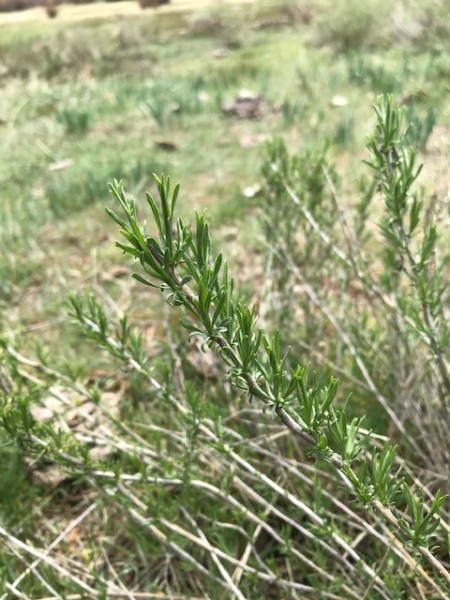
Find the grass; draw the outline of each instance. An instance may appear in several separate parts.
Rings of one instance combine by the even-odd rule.
[[[381,4],[375,0],[359,8],[358,19],[337,4],[331,13],[321,10],[320,2],[309,2],[311,23],[304,25],[305,13],[293,11],[294,2],[235,3],[216,9],[213,4],[198,11],[177,1],[174,9],[136,15],[135,4],[113,3],[108,9],[121,11],[120,19],[106,14],[103,6],[63,8],[55,23],[37,19],[2,26],[0,124],[3,142],[0,147],[0,315],[1,337],[30,355],[36,351],[71,376],[97,381],[100,386],[119,379],[113,365],[85,342],[67,320],[67,296],[72,292],[92,288],[118,316],[125,311],[149,333],[149,344],[163,337],[162,304],[120,270],[125,261],[112,246],[118,234],[105,215],[104,206],[110,202],[106,183],[123,177],[126,189],[136,197],[152,187],[152,173],[169,173],[182,182],[180,210],[185,217],[206,209],[215,232],[239,274],[237,283],[247,297],[253,294],[252,280],[262,277],[258,261],[258,197],[246,198],[244,189],[259,183],[265,140],[282,133],[291,148],[328,146],[345,182],[359,180],[365,137],[372,127],[371,106],[379,93],[392,92],[406,105],[413,127],[410,134],[435,165],[424,171],[422,181],[440,193],[448,173],[450,107],[448,103],[449,45],[447,33],[437,17],[426,30],[419,31],[423,10],[409,18],[409,30],[394,40],[396,30],[390,15],[380,12],[376,23],[370,18]],[[70,560],[81,549],[80,561],[87,568],[103,551],[120,571],[119,579],[152,591],[165,581],[177,588],[177,572],[191,584],[190,593],[201,595],[201,586],[186,568],[141,532],[138,523],[131,523],[118,505],[105,521],[101,498],[80,527],[80,538],[64,542],[62,551]],[[77,483],[48,492],[30,482],[17,455],[7,449],[0,450],[5,469],[0,488],[0,524],[19,536],[48,544],[67,523],[85,510],[90,498]],[[226,116],[221,109],[223,102],[235,99],[243,88],[264,96],[270,109],[262,119],[240,121]],[[125,413],[126,422],[149,427],[147,406],[156,401],[136,378]],[[0,581],[14,581],[22,566],[8,551],[0,550]],[[154,431],[143,431],[156,447],[171,443],[179,450],[179,440],[168,441],[161,432],[167,424],[163,412],[155,411]],[[176,508],[170,489],[149,489],[147,501],[165,508],[168,521]],[[226,523],[233,516],[219,504],[213,503],[205,509],[204,519]],[[44,597],[49,591],[29,575],[21,587],[32,598]],[[236,555],[243,550],[235,535],[226,534],[214,541]],[[262,597],[262,584],[249,576],[249,597]],[[278,560],[276,552],[261,541],[259,550],[269,562]],[[200,397],[206,398],[211,386],[199,377]],[[61,594],[70,592],[70,583],[51,581]],[[203,498],[189,497],[186,510],[194,511]],[[213,419],[230,418],[225,409],[219,408]],[[163,358],[154,365],[159,373],[167,371]],[[291,455],[301,461],[304,454],[296,447]],[[254,265],[243,259],[244,253],[253,253]],[[109,569],[103,564],[99,590]],[[226,394],[219,384],[213,385],[220,398]],[[298,21],[283,21],[285,15],[298,15]],[[282,22],[275,28],[261,26],[273,21]],[[272,597],[281,598],[285,591],[276,590]],[[245,422],[237,435],[244,437]],[[343,107],[333,99],[343,97]],[[318,549],[317,562],[324,561]]]

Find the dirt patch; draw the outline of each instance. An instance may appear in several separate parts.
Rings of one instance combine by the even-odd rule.
[[[60,6],[58,12],[58,17],[54,22],[69,22],[99,18],[104,18],[118,16],[129,16],[142,14],[143,10],[137,1],[131,1],[113,2],[96,2],[91,4],[73,5],[65,4]],[[0,13],[0,25],[12,25],[33,22],[49,22],[49,20],[44,7],[38,7],[29,10],[6,13]],[[217,7],[217,0],[172,0],[170,4],[164,5],[157,8],[157,13],[166,12],[186,11],[211,8]],[[222,0],[222,4],[236,5],[241,4],[251,4],[256,0]],[[151,16],[154,11],[148,10],[144,13]]]

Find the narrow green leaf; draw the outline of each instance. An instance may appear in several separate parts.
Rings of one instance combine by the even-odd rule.
[[[132,276],[135,279],[139,282],[145,285],[156,289],[161,290],[161,285],[157,285],[150,282],[145,279],[140,275],[136,273],[133,273]]]

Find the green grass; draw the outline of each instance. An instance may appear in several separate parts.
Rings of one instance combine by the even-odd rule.
[[[312,1],[312,23],[291,22],[276,28],[262,28],[259,24],[288,15],[294,3],[263,2],[258,8],[250,5],[196,16],[182,12],[70,23],[62,21],[54,25],[5,26],[1,39],[0,156],[0,314],[1,338],[14,341],[24,352],[49,354],[52,365],[70,374],[95,379],[100,370],[106,379],[116,377],[113,366],[95,348],[88,345],[66,319],[68,294],[90,288],[100,295],[115,314],[127,311],[136,323],[154,327],[156,339],[161,337],[163,303],[117,269],[126,262],[113,246],[118,232],[105,216],[104,205],[110,203],[107,184],[114,179],[124,179],[126,189],[136,197],[153,188],[152,172],[170,174],[181,182],[180,213],[191,220],[194,210],[207,210],[214,232],[238,273],[237,284],[246,296],[253,295],[252,273],[241,258],[245,252],[258,256],[258,198],[246,199],[242,190],[259,182],[265,140],[282,133],[291,149],[320,148],[327,144],[344,180],[353,183],[361,176],[365,139],[373,124],[371,105],[379,94],[392,91],[408,108],[413,138],[425,152],[434,129],[445,133],[450,125],[448,90],[450,40],[436,18],[430,31],[413,43],[409,36],[394,42],[388,14],[379,14],[378,32],[367,19],[380,3],[373,2],[360,12],[352,30],[347,29],[348,11],[332,9],[341,16],[335,22]],[[1,448],[0,459],[5,466],[0,487],[0,520],[20,535],[29,533],[48,542],[63,523],[66,501],[81,511],[84,502],[76,487],[61,490],[51,510],[45,502],[40,521],[27,516],[43,491],[30,483],[13,451]],[[104,522],[103,542],[109,549],[124,543],[120,561],[120,578],[153,589],[149,572],[161,580],[164,572],[164,552],[121,515],[118,507],[115,524]],[[243,88],[265,96],[269,109],[262,119],[238,121],[225,116],[220,108],[225,101],[234,99]],[[154,401],[137,380],[125,413],[127,422],[148,423],[148,406]],[[100,518],[83,529],[84,564],[88,566],[98,550]],[[0,578],[10,581],[20,572],[20,563],[0,549]],[[176,506],[170,493],[156,489],[147,500],[166,507],[168,520]],[[32,599],[49,593],[30,576],[23,588]],[[204,518],[225,521],[233,516],[212,503]],[[444,134],[434,150],[443,168],[449,148]],[[249,597],[263,597],[260,583],[248,581]],[[214,541],[231,549],[237,538],[231,534]],[[200,395],[210,393],[210,383],[199,382]],[[165,427],[165,415],[156,411],[156,425]],[[166,444],[164,436],[155,433],[152,444]],[[214,52],[223,47],[228,51],[223,58],[216,58]],[[165,372],[164,359],[154,365],[157,372]],[[271,549],[261,545],[260,552],[270,559]],[[190,497],[187,504],[194,508],[201,498]],[[346,106],[336,106],[335,97],[344,97]],[[291,455],[301,460],[303,455],[298,449]],[[71,587],[61,582],[61,594]],[[369,425],[381,424],[375,415]],[[225,393],[217,383],[218,396]]]

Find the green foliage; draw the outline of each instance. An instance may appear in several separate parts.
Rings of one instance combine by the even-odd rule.
[[[154,119],[161,126],[165,126],[172,120],[188,117],[202,112],[203,106],[199,96],[202,86],[202,80],[198,80],[188,81],[183,83],[179,82],[175,85],[167,85],[157,84],[149,88],[147,91],[144,103],[145,108]]]
[[[216,346],[228,370],[228,379],[250,398],[257,398],[276,415],[292,433],[311,445],[313,455],[318,459],[331,463],[362,503],[379,511],[382,519],[389,515],[388,522],[399,542],[410,544],[435,568],[437,559],[429,555],[425,546],[440,524],[435,517],[447,497],[438,493],[425,513],[422,498],[417,498],[404,481],[405,475],[393,471],[395,452],[388,444],[369,455],[366,449],[372,434],[362,432],[360,418],[349,419],[345,410],[335,410],[332,405],[336,392],[336,382],[332,379],[327,387],[312,386],[304,367],[288,368],[288,354],[281,355],[279,332],[269,339],[256,329],[256,310],[235,301],[227,267],[220,254],[213,260],[208,227],[203,216],[196,216],[196,231],[191,231],[180,218],[174,225],[174,212],[179,192],[179,185],[171,192],[170,179],[156,178],[160,200],[160,207],[151,195],[147,197],[159,234],[159,240],[147,237],[138,224],[135,202],[126,198],[122,185],[118,182],[110,188],[125,215],[125,220],[109,209],[108,214],[122,227],[121,232],[128,244],[118,243],[119,248],[137,258],[145,272],[159,283],[154,283],[137,274],[136,278],[144,284],[161,288],[171,306],[182,307],[190,319],[183,324],[194,335],[199,335],[206,346]],[[408,250],[402,226],[406,212],[411,211],[409,236],[418,225],[420,208],[416,198],[409,199],[409,191],[421,169],[416,169],[414,152],[409,152],[402,138],[401,117],[389,98],[376,107],[377,123],[375,135],[367,143],[374,160],[369,164],[374,170],[385,198],[386,208],[391,217],[382,227],[388,242],[404,253]],[[288,183],[300,173],[296,163],[290,164],[285,149],[279,143],[271,148],[281,159],[276,166],[271,159],[268,175],[275,190],[282,186],[289,192]],[[437,236],[425,231],[420,261],[412,265],[415,275],[419,278]],[[316,232],[328,222],[319,223],[304,209]],[[395,512],[404,500],[409,519]],[[435,353],[443,377],[446,368]],[[307,197],[296,201],[307,205]],[[417,287],[419,295],[427,286]],[[292,406],[297,398],[297,408]]]
[[[236,398],[225,385],[205,394],[193,383],[183,383],[182,366],[176,352],[170,381],[159,383],[160,369],[148,356],[143,335],[133,328],[125,314],[115,325],[96,298],[71,297],[72,314],[95,344],[121,365],[128,379],[138,375],[135,385],[151,387],[150,399],[140,392],[145,440],[105,408],[103,390],[85,386],[40,362],[28,361],[7,344],[2,347],[6,365],[0,414],[6,439],[38,464],[53,462],[66,474],[93,487],[108,509],[121,515],[128,528],[140,525],[140,535],[125,533],[139,556],[147,547],[158,562],[167,548],[213,594],[229,586],[237,597],[248,597],[264,582],[274,586],[276,597],[295,592],[334,598],[355,597],[371,589],[375,597],[395,598],[407,591],[409,577],[423,577],[442,598],[448,582],[441,550],[445,535],[445,494],[416,493],[413,476],[397,458],[398,450],[363,427],[363,418],[351,414],[351,400],[339,405],[337,380],[296,364],[291,353],[283,349],[282,331],[267,335],[257,328],[258,310],[239,300],[223,254],[214,255],[206,216],[197,214],[193,229],[176,214],[181,189],[164,176],[155,178],[158,199],[148,192],[146,199],[152,222],[151,233],[140,223],[137,205],[118,181],[109,188],[121,212],[105,209],[120,228],[123,240],[116,245],[139,262],[138,283],[161,291],[170,307],[183,313],[182,324],[191,339],[199,338],[201,349],[214,348],[224,368],[222,379],[241,394],[240,411],[245,416],[245,400],[260,402],[263,411],[236,427],[229,426]],[[276,269],[289,271],[280,280],[280,288],[301,263],[310,289],[339,268],[356,268],[339,245],[335,216],[326,207],[335,200],[334,177],[323,153],[292,158],[280,139],[269,146],[265,172],[269,199],[282,199],[283,191],[296,208],[278,219],[278,235],[266,224],[268,252],[287,257],[279,241],[289,244],[290,261],[276,263]],[[372,153],[371,167],[391,218],[382,222],[386,243],[404,254],[421,221],[421,203],[408,191],[418,175],[414,152],[407,149],[399,111],[389,98],[376,106],[377,126],[367,145]],[[107,419],[97,431],[89,426],[90,418],[74,431],[36,420],[36,407],[45,407],[47,392],[69,407],[71,393],[100,409]],[[420,295],[426,288],[422,282],[438,238],[434,225],[425,226],[416,261],[411,265],[409,277]],[[230,567],[240,566],[241,538],[247,545],[256,524],[271,542],[264,550],[251,546],[244,576],[232,581]],[[107,583],[103,571],[87,581],[68,571],[62,589],[101,594]],[[265,443],[275,418],[297,449],[289,458]],[[348,518],[363,528],[371,543],[355,550],[349,543]],[[278,481],[271,471],[278,460],[282,470],[304,487],[299,495]],[[307,566],[307,576],[285,579],[282,564],[289,557]],[[425,457],[422,447],[413,444],[405,431],[401,449],[416,461]],[[374,379],[362,368],[363,344],[352,354],[367,382],[372,382],[375,399],[383,403]],[[416,313],[416,331],[426,337],[425,346],[434,352],[434,329],[419,328],[423,317]],[[98,442],[116,448],[115,454],[99,461],[94,450]],[[334,265],[320,272],[310,264],[322,251]],[[55,586],[50,560],[40,574],[44,587]],[[353,324],[348,322],[344,343],[358,344]],[[432,297],[435,316],[444,293],[437,283],[438,295]],[[395,553],[390,539],[376,531],[380,522],[395,540]],[[403,427],[393,410],[384,404],[396,427]],[[14,536],[0,529],[8,544],[19,544]],[[263,510],[262,516],[245,504],[248,498]],[[141,579],[141,572],[135,563],[132,582]],[[156,568],[144,561],[141,566],[145,574]],[[383,565],[390,556],[381,576],[371,565]],[[361,275],[361,280],[373,290],[375,283]],[[406,239],[402,227],[406,221],[410,225]],[[39,381],[23,368],[40,373]],[[205,492],[211,500],[205,504],[200,494]],[[442,379],[441,398],[447,393]],[[324,589],[332,581],[333,593]],[[310,298],[320,307],[316,294]],[[205,464],[215,466],[205,472]]]
[[[341,51],[346,52],[354,49],[379,43],[382,39],[388,18],[389,8],[379,0],[372,0],[362,3],[357,0],[351,0],[344,5],[333,4],[320,18],[320,34],[325,41],[330,42]]]
[[[446,598],[448,594],[448,311],[448,241],[440,198],[420,189],[418,151],[426,150],[436,114],[446,127],[447,36],[437,31],[436,2],[417,40],[433,39],[433,47],[411,53],[405,41],[428,9],[426,3],[395,22],[382,10],[370,23],[361,13],[378,9],[378,3],[355,7],[353,23],[344,31],[349,7],[336,4],[326,16],[321,6],[263,2],[202,23],[177,10],[150,16],[66,25],[6,28],[2,40],[2,123],[5,141],[0,170],[4,193],[0,208],[2,341],[0,352],[0,438],[3,475],[0,493],[0,598],[97,597],[146,594],[195,598]],[[245,88],[263,96],[268,112],[261,119],[233,121],[222,113],[221,106]],[[376,131],[369,141],[370,167],[362,178],[349,150],[360,154],[369,118],[367,99],[382,91],[400,93],[403,115],[390,98],[377,103]],[[124,234],[118,246],[137,262],[134,282],[124,281],[125,268],[109,240],[117,223]],[[115,223],[98,213],[98,201],[106,201],[105,180],[125,178],[128,193],[117,183],[107,207]],[[267,145],[260,182],[255,169],[261,140],[274,130],[280,137]],[[77,327],[67,327],[60,306],[66,289],[71,291],[70,310]],[[184,194],[164,176],[151,180],[151,171],[175,171],[184,183]],[[319,29],[326,44],[346,50],[341,56],[310,44]],[[192,208],[209,209],[189,223]],[[87,283],[94,293],[76,295]],[[336,32],[329,30],[329,15],[335,18]],[[398,46],[383,51],[386,39]],[[203,35],[189,35],[198,25]]]
[[[63,124],[68,134],[75,135],[81,135],[86,133],[89,129],[92,116],[90,110],[75,110],[64,108],[58,113],[57,118],[59,122]]]
[[[426,151],[427,143],[436,123],[436,116],[435,112],[431,107],[427,110],[424,117],[422,118],[415,109],[414,105],[410,105],[407,110],[406,117],[410,125],[407,135],[407,139],[412,145],[417,147],[422,152]]]

